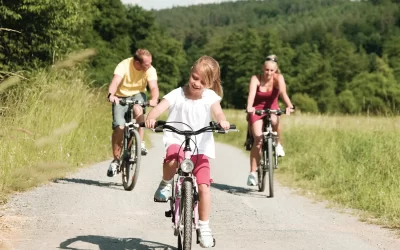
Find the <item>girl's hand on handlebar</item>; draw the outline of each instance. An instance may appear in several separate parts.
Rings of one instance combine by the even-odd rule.
[[[146,119],[145,124],[146,128],[154,128],[155,126],[156,120],[154,119]]]
[[[109,101],[109,102],[119,104],[119,98],[115,96],[111,95],[110,94]]]
[[[227,121],[219,121],[218,123],[220,127],[224,129],[224,130],[228,130],[230,127],[230,123]]]

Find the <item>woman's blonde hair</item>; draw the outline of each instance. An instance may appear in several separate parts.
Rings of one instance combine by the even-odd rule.
[[[265,66],[267,62],[271,61],[272,62],[276,64],[276,72],[279,74],[281,74],[278,64],[278,60],[277,56],[273,54],[274,55],[269,55],[266,57],[263,65]]]
[[[222,98],[223,96],[223,90],[221,85],[220,72],[220,68],[219,64],[215,59],[210,56],[202,56],[195,62],[191,69],[191,74],[195,69],[197,72],[205,82],[205,87],[211,89],[218,95]]]

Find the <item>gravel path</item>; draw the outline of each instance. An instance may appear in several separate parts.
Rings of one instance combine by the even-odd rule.
[[[149,151],[149,155],[142,158],[141,174],[136,188],[130,192],[124,191],[121,185],[120,175],[110,178],[105,175],[109,162],[103,162],[64,178],[30,191],[12,196],[3,213],[3,220],[13,227],[12,233],[3,233],[1,238],[9,240],[9,249],[33,250],[62,249],[99,249],[104,250],[147,249],[176,249],[176,239],[173,235],[170,218],[164,218],[164,212],[168,207],[167,203],[153,203],[153,195],[161,177],[161,165],[164,152],[160,135],[152,135],[154,147]],[[324,249],[345,250],[400,249],[400,241],[388,230],[358,221],[355,217],[326,208],[324,203],[318,203],[296,194],[293,190],[277,185],[274,198],[267,198],[266,193],[260,193],[246,186],[248,167],[248,155],[233,147],[217,143],[217,158],[211,162],[213,183],[212,188],[212,211],[210,222],[216,241],[216,249],[277,249]],[[198,245],[193,244],[193,249],[201,249]]]

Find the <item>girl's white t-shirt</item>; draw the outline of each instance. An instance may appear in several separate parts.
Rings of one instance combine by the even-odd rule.
[[[163,97],[165,99],[169,102],[169,113],[167,122],[172,122],[176,121],[182,123],[171,123],[170,125],[175,127],[180,130],[191,130],[195,131],[209,125],[212,120],[211,105],[223,99],[212,90],[208,89],[204,89],[201,99],[193,100],[186,98],[184,92],[183,88],[180,87],[175,89]],[[203,154],[210,158],[215,158],[215,146],[212,132],[206,132],[192,137],[192,140],[190,146],[193,154]],[[181,145],[184,141],[185,137],[176,133],[164,131],[163,139],[164,145],[166,150],[171,144],[177,144]],[[191,127],[186,126],[183,123],[187,124]],[[196,144],[198,148],[194,148]]]

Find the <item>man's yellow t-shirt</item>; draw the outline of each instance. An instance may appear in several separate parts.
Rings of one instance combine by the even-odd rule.
[[[121,97],[126,97],[135,95],[141,92],[145,92],[147,84],[150,81],[157,80],[157,74],[156,69],[152,66],[146,71],[139,71],[135,69],[133,64],[135,59],[133,57],[126,59],[119,63],[115,69],[114,74],[123,77],[116,91],[115,95]]]

